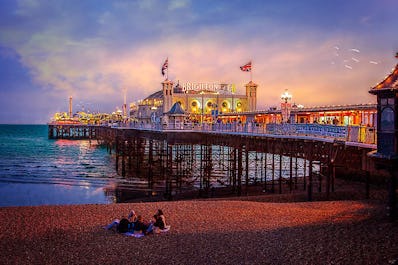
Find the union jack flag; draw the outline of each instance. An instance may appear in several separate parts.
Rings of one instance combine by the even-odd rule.
[[[250,72],[252,68],[252,63],[251,61],[246,64],[240,67],[241,70],[243,71]]]
[[[164,63],[162,67],[161,72],[164,77],[165,73],[165,72],[168,68],[168,58],[167,58]]]

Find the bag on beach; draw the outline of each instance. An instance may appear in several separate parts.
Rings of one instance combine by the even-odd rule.
[[[124,233],[128,232],[130,222],[126,219],[125,218],[121,219],[121,220],[118,226],[118,232],[120,233]]]

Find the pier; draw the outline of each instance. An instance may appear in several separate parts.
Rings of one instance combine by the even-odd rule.
[[[374,144],[347,141],[352,135],[348,136],[347,132],[352,130],[335,127],[332,131],[328,125],[307,126],[310,131],[293,130],[293,125],[273,124],[267,128],[242,126],[231,127],[211,126],[168,128],[142,128],[80,125],[66,126],[49,125],[49,137],[52,132],[51,138],[86,139],[96,140],[107,148],[108,152],[115,157],[115,169],[124,179],[139,179],[142,191],[149,197],[156,196],[171,200],[181,198],[188,194],[195,197],[216,197],[222,193],[237,196],[245,196],[260,192],[280,194],[285,193],[305,192],[309,201],[313,200],[315,193],[321,193],[327,200],[335,190],[335,180],[338,175],[349,172],[358,175],[364,183],[363,194],[369,197],[369,175],[368,171],[370,164],[366,154],[376,148]],[[358,140],[367,138],[357,136]],[[119,189],[124,189],[122,183]]]
[[[78,124],[62,124],[50,123],[48,126],[48,138],[51,139],[72,139],[76,140],[89,139],[94,139],[95,137],[95,133],[96,131],[94,126],[90,126]]]
[[[181,198],[188,192],[196,192],[198,197],[212,197],[222,190],[237,196],[249,195],[255,186],[264,192],[279,193],[293,193],[298,190],[305,191],[309,201],[313,200],[315,192],[324,193],[327,200],[335,190],[336,176],[353,176],[363,181],[365,197],[369,197],[370,180],[374,174],[380,181],[389,180],[389,213],[393,220],[396,215],[397,129],[396,112],[398,108],[397,96],[398,64],[391,74],[368,92],[377,95],[377,104],[342,105],[307,108],[290,103],[292,97],[286,90],[282,97],[281,109],[273,108],[263,111],[256,109],[256,95],[258,85],[251,81],[245,85],[246,94],[236,95],[232,89],[225,92],[209,90],[208,86],[186,90],[166,78],[162,83],[162,90],[153,93],[132,109],[128,119],[125,107],[123,115],[109,116],[104,120],[91,118],[79,120],[67,115],[49,126],[49,139],[83,139],[98,140],[115,158],[115,170],[124,178],[139,179],[148,196],[156,196],[160,194],[167,199]],[[78,125],[58,124],[66,120],[87,123]],[[230,87],[226,84],[220,88]]]

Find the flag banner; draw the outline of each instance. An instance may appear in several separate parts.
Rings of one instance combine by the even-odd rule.
[[[251,61],[246,64],[240,67],[241,70],[243,71],[250,72],[252,68],[252,63]]]
[[[164,63],[162,67],[162,68],[161,72],[164,77],[165,73],[165,72],[168,68],[168,58],[167,58]]]
[[[397,59],[398,57],[398,51],[395,56]]]

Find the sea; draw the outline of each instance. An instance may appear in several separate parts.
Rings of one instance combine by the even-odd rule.
[[[115,163],[104,147],[98,146],[97,141],[81,140],[60,140],[48,139],[48,125],[0,125],[0,207],[17,206],[56,205],[81,204],[106,204],[115,202],[115,197],[112,188],[119,177],[115,170]]]
[[[79,204],[106,204],[126,201],[130,198],[144,195],[138,188],[144,184],[141,179],[123,178],[117,174],[115,167],[115,159],[107,151],[105,147],[98,145],[97,141],[82,140],[48,139],[48,125],[0,125],[0,207],[18,206],[58,205]],[[282,178],[289,178],[289,157],[282,157]],[[259,173],[257,163],[250,162],[248,174],[250,179],[256,179]],[[306,175],[305,163],[303,159],[297,159],[298,177]],[[271,180],[274,173],[277,180],[279,170],[271,171],[272,165],[268,164],[266,180]],[[272,154],[262,154],[267,156],[267,161],[273,161]],[[225,169],[218,169],[222,171],[220,175],[225,174]],[[275,162],[279,165],[279,160],[277,156]],[[261,159],[256,156],[253,161]],[[213,170],[217,172],[217,164]],[[276,169],[280,168],[275,164]]]

